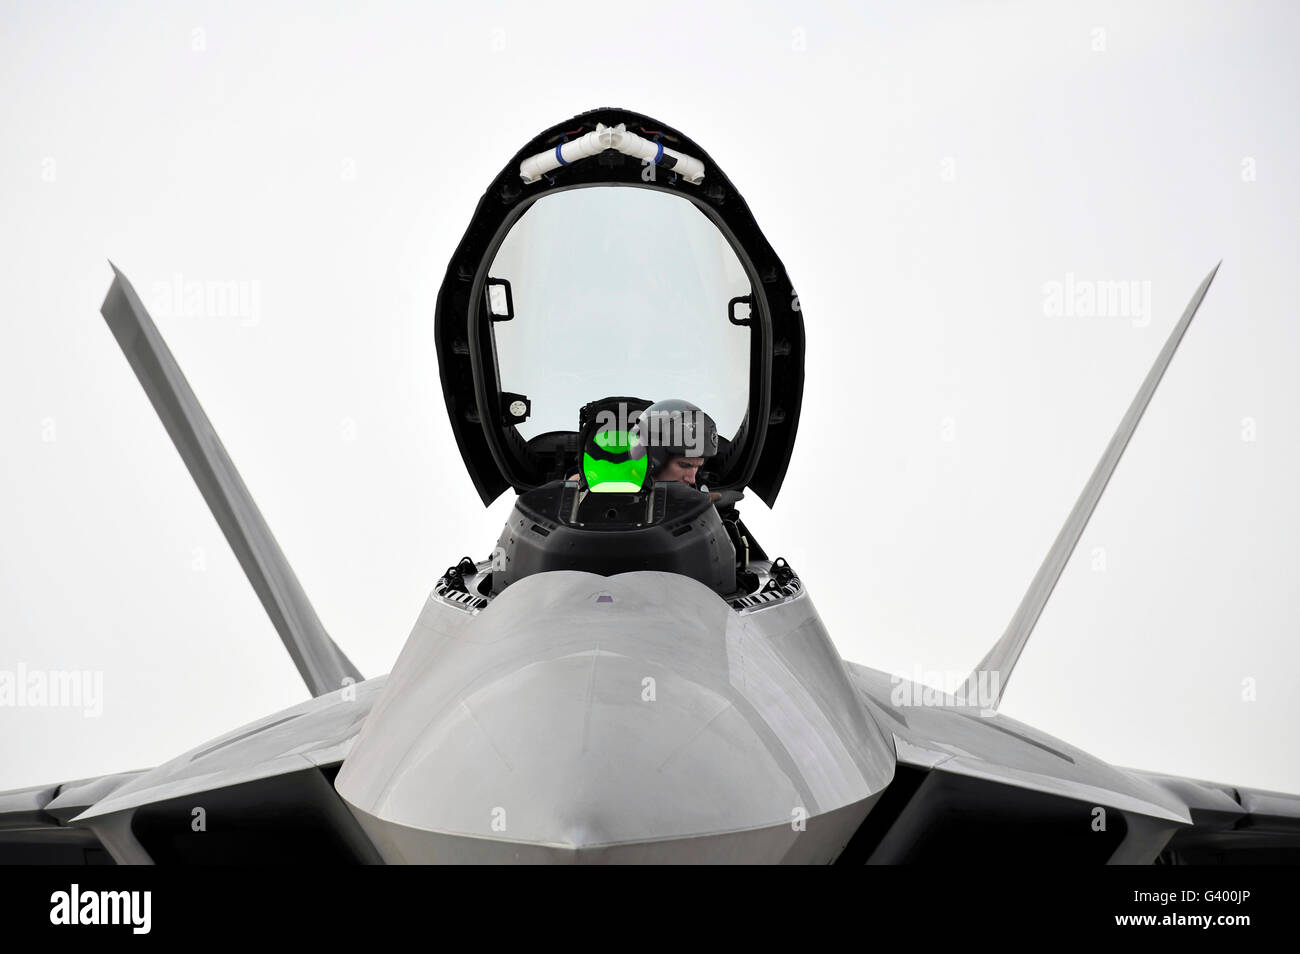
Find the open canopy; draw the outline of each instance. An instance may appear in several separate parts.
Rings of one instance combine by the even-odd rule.
[[[462,457],[485,504],[509,487],[521,492],[571,473],[580,455],[580,409],[613,395],[636,395],[626,404],[629,418],[648,402],[678,397],[704,409],[717,424],[720,450],[704,467],[706,481],[716,489],[750,488],[770,505],[779,492],[797,429],[803,379],[803,331],[799,304],[786,273],[739,194],[706,153],[678,131],[627,109],[599,109],[558,124],[527,143],[492,181],[449,265],[437,304],[437,343],[444,396]]]

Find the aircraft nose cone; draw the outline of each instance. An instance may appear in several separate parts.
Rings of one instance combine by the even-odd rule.
[[[453,640],[423,670],[430,680],[411,679],[407,704],[374,713],[394,729],[423,709],[418,727],[387,733],[369,723],[339,777],[338,788],[387,860],[406,862],[535,861],[539,862],[828,861],[834,858],[889,777],[860,745],[880,737],[869,719],[850,733],[775,657],[768,659],[715,594],[682,577],[703,593],[693,614],[675,599],[668,617],[654,600],[640,604],[606,578],[566,572],[547,576],[580,578],[566,616],[577,608],[578,619],[559,620],[535,605],[531,624],[500,613],[502,638],[470,643]],[[690,604],[702,595],[687,587]],[[383,784],[361,783],[382,774]],[[423,694],[428,705],[409,705]]]
[[[804,801],[733,703],[707,688],[639,660],[595,649],[526,667],[476,691],[430,729],[385,805],[392,818],[433,823],[439,830],[553,847],[566,852],[604,850],[616,845],[687,837],[739,828],[779,825],[791,832],[792,813]]]

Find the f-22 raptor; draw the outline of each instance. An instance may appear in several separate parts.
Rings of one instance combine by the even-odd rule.
[[[490,557],[458,560],[437,580],[391,673],[364,679],[326,632],[136,291],[118,269],[101,311],[313,696],[151,769],[0,793],[0,861],[27,863],[939,863],[983,854],[1003,860],[1118,864],[1300,861],[1300,797],[1116,767],[995,711],[1029,636],[1215,274],[1206,276],[1170,334],[1010,622],[963,689],[944,695],[841,658],[797,569],[756,540],[737,510],[746,491],[775,505],[795,445],[804,383],[804,315],[788,274],[733,183],[697,143],[679,131],[629,109],[603,108],[578,115],[533,137],[491,181],[450,261],[436,304],[436,337],[443,396],[459,452],[485,506],[509,490],[518,496]],[[708,414],[694,481],[667,480],[639,424],[654,405],[670,398]],[[206,831],[191,828],[194,807],[205,808]]]

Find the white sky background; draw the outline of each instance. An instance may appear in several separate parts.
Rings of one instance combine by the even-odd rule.
[[[511,4],[465,11],[435,5],[211,4],[72,5],[0,2],[0,436],[0,669],[101,670],[106,698],[99,719],[66,709],[0,709],[0,789],[152,766],[236,726],[305,698],[300,679],[98,312],[116,261],[151,305],[159,282],[245,282],[258,296],[236,317],[155,308],[153,315],[327,626],[366,675],[390,668],[436,576],[462,555],[486,556],[510,505],[505,497],[484,511],[460,463],[442,404],[433,340],[433,304],[449,258],[489,180],[521,144],[548,125],[600,104],[633,107],[695,136],[737,184],[797,284],[808,328],[808,375],[798,447],[776,510],[748,501],[743,514],[767,549],[794,561],[845,658],[890,671],[970,669],[997,639],[1149,366],[1199,280],[1222,257],[1224,265],[1024,654],[1002,710],[1114,763],[1300,793],[1298,542],[1300,343],[1295,298],[1300,157],[1294,113],[1300,9],[1288,4],[740,5],[662,7]],[[1074,279],[1150,282],[1151,319],[1046,316],[1044,283]],[[1257,701],[1241,701],[1244,678],[1256,679]]]

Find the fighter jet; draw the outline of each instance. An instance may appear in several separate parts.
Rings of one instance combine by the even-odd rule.
[[[963,687],[947,694],[841,658],[798,571],[779,555],[798,541],[760,543],[739,516],[745,493],[775,506],[796,440],[804,382],[804,315],[788,274],[734,185],[701,146],[678,130],[628,109],[602,108],[578,115],[531,138],[491,181],[447,267],[435,314],[438,363],[449,422],[466,469],[485,506],[509,490],[517,496],[502,534],[484,560],[457,559],[435,583],[390,674],[364,678],[329,637],[132,284],[117,270],[101,311],[313,696],[151,769],[0,793],[0,862],[157,864],[556,863],[928,863],[972,858],[1118,864],[1300,861],[1300,797],[1116,767],[996,711],[1028,638],[1214,276],[1212,270],[1192,295],[1008,625]],[[685,459],[694,479],[668,479],[668,467]],[[653,434],[655,414],[666,414],[668,436]]]

